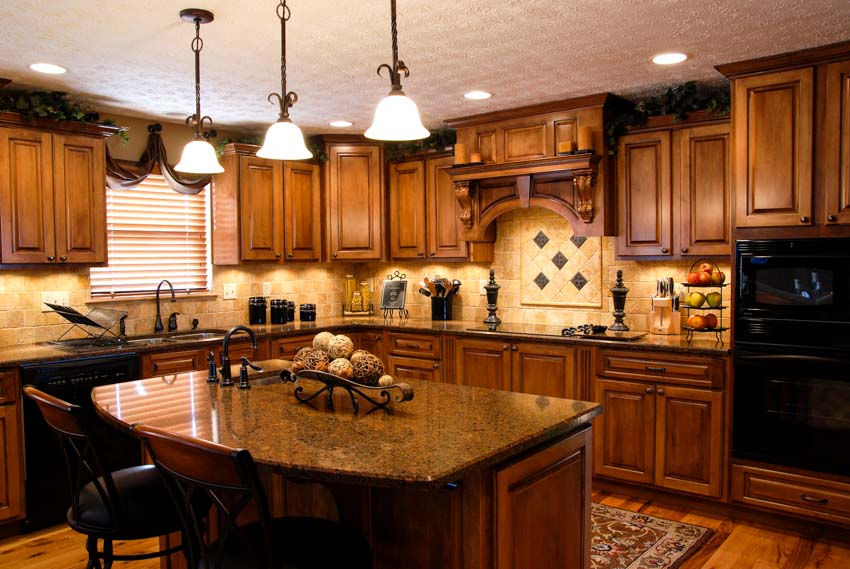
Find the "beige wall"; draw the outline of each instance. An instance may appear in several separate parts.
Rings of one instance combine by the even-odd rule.
[[[372,263],[339,265],[332,263],[293,264],[282,267],[266,264],[243,267],[214,267],[214,297],[180,299],[174,304],[163,302],[164,319],[172,311],[181,312],[178,321],[180,329],[189,328],[192,318],[198,318],[202,327],[224,327],[247,321],[247,297],[262,295],[262,282],[271,282],[272,297],[284,297],[297,303],[316,303],[319,318],[340,315],[344,274],[351,272],[371,283],[373,300],[377,305],[381,283],[388,273],[398,270],[408,275],[407,305],[412,317],[430,317],[430,300],[416,293],[418,281],[427,275],[461,279],[463,284],[453,306],[454,318],[481,322],[486,316],[486,299],[478,291],[479,281],[488,277],[489,265],[466,263],[421,264],[412,263]],[[573,325],[587,322],[609,324],[613,321],[609,289],[613,286],[616,270],[624,269],[626,287],[630,288],[626,308],[628,324],[638,330],[647,330],[651,295],[655,292],[655,279],[670,276],[682,281],[691,262],[651,262],[617,261],[614,256],[614,238],[602,238],[601,309],[574,308],[521,305],[520,289],[523,284],[518,268],[522,245],[521,226],[539,222],[551,227],[563,224],[568,229],[568,222],[542,209],[510,212],[499,220],[494,267],[500,285],[499,316],[506,322],[526,322]],[[0,347],[57,339],[69,326],[58,315],[41,312],[41,291],[69,291],[71,305],[84,313],[95,305],[86,305],[89,298],[88,269],[4,269],[0,274]],[[153,299],[96,305],[128,311],[127,329],[130,334],[149,333],[153,330],[155,307]],[[237,300],[224,300],[220,297],[223,283],[237,283]],[[722,269],[729,273],[727,263]]]

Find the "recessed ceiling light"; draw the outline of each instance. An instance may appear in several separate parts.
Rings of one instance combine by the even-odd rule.
[[[482,100],[490,98],[492,94],[488,92],[480,90],[474,90],[464,94],[465,99],[478,100]]]
[[[352,126],[353,124],[352,122],[344,120],[336,120],[328,122],[329,126],[337,128],[344,128]]]
[[[58,65],[47,63],[34,63],[29,65],[30,69],[41,73],[50,74],[63,74],[67,72],[67,69]]]
[[[689,58],[686,54],[677,52],[671,52],[669,53],[665,53],[659,54],[653,57],[652,60],[653,63],[661,65],[668,65],[675,64],[683,62]]]

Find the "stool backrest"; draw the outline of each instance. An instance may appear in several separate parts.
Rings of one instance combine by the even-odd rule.
[[[136,425],[133,433],[143,440],[154,463],[164,475],[169,489],[180,511],[185,533],[190,538],[190,566],[197,566],[203,560],[206,564],[202,567],[217,567],[225,551],[235,545],[258,557],[257,561],[272,567],[272,551],[270,535],[271,519],[267,499],[251,454],[245,449],[235,449],[215,443],[191,438],[150,426]],[[196,512],[194,503],[212,503],[218,513],[218,538],[211,544],[205,544],[203,528],[200,521],[206,512]],[[262,535],[262,544],[251,543],[240,527],[240,514],[253,512],[258,516]],[[261,551],[254,550],[259,544]]]

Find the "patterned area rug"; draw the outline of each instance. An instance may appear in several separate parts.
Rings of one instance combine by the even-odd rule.
[[[678,567],[691,555],[700,549],[713,533],[711,529],[650,516],[613,507],[594,503],[592,507],[592,550],[591,557],[593,569],[672,569]]]

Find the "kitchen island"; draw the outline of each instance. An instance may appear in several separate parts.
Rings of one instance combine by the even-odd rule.
[[[230,446],[249,449],[264,472],[275,514],[316,513],[336,517],[362,531],[373,545],[376,569],[389,568],[589,568],[590,544],[591,419],[602,411],[595,403],[428,382],[413,382],[415,399],[382,409],[361,400],[359,413],[354,414],[346,394],[336,393],[332,411],[322,397],[306,405],[294,399],[294,385],[280,383],[275,376],[253,380],[251,389],[224,388],[206,382],[206,373],[194,372],[99,387],[91,393],[99,413],[121,429],[142,423]],[[315,485],[303,482],[321,482],[332,500],[322,503]],[[301,380],[308,393],[318,385]]]

